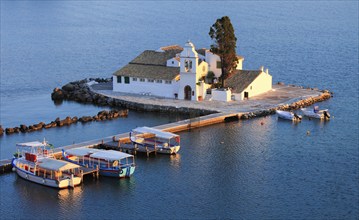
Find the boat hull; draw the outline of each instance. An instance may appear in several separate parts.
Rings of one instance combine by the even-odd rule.
[[[158,148],[156,150],[157,153],[166,154],[175,154],[180,150],[180,146],[172,146],[174,147]],[[147,147],[141,144],[139,144],[135,142],[133,142],[133,144],[136,148],[137,153],[138,152],[142,152],[147,153],[149,151],[154,151],[155,149],[155,148],[151,146],[149,148],[147,145]]]
[[[60,180],[58,181],[53,179],[45,178],[38,176],[37,176],[32,173],[22,169],[16,166],[16,158],[13,162],[13,166],[16,170],[17,175],[24,179],[35,183],[47,186],[57,188],[64,188],[73,187],[78,185],[81,183],[81,179],[80,177],[76,177]]]
[[[308,108],[304,108],[300,110],[302,111],[304,116],[311,118],[321,119],[325,119],[326,118],[325,116],[325,112],[329,111],[327,110],[321,110],[317,112],[315,112],[312,110],[306,109]]]
[[[295,116],[295,114],[291,112],[277,110],[276,112],[278,116],[278,118],[279,118],[287,120],[291,120],[295,121],[299,120],[299,121],[301,120],[301,116]]]
[[[119,169],[115,169],[105,168],[100,166],[99,169],[99,174],[102,176],[112,177],[121,178],[129,177],[133,174],[135,170],[135,166],[130,166],[122,167]],[[93,168],[97,168],[97,164],[81,163],[78,162],[70,159],[67,156],[66,152],[63,151],[62,156],[63,154],[63,159],[67,161],[84,167]]]
[[[135,170],[135,166],[130,166],[132,167],[125,167],[121,169],[100,169],[100,175],[109,177],[113,177],[124,178],[129,177],[133,174]]]

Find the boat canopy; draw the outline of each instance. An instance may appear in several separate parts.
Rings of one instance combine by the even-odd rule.
[[[155,134],[157,138],[170,139],[179,136],[179,135],[169,132],[165,132],[158,129],[156,129],[148,127],[144,126],[146,127],[139,127],[132,130],[133,132],[140,133],[150,133]]]
[[[46,158],[39,161],[38,166],[40,168],[48,170],[59,171],[63,171],[80,167],[79,165],[64,161],[48,158]]]
[[[19,147],[46,147],[48,144],[46,142],[34,141],[33,142],[17,143],[16,146]]]
[[[92,148],[82,147],[81,148],[77,148],[66,150],[65,152],[68,154],[76,156],[84,156],[90,154],[96,153],[96,152],[100,151],[100,150]]]
[[[117,151],[111,150],[103,150],[99,151],[90,155],[91,158],[94,158],[108,160],[119,160],[130,157],[132,157],[134,156],[126,153],[125,153]]]

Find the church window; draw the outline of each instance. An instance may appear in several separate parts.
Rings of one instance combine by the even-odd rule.
[[[187,73],[189,69],[189,65],[188,60],[185,60],[185,70]]]
[[[185,60],[185,71],[188,72],[192,70],[192,61],[188,60]]]
[[[122,77],[121,76],[117,76],[117,83],[121,83],[121,79]]]
[[[222,64],[221,61],[217,61],[216,66],[217,69],[221,69]]]
[[[127,76],[124,77],[124,82],[125,84],[129,84],[130,82],[130,78]]]

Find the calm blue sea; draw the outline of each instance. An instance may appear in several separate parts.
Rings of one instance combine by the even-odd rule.
[[[118,219],[212,219],[217,218],[244,219],[358,219],[359,214],[358,63],[358,1],[267,1],[220,1],[180,1],[1,1],[0,25],[1,49],[0,125],[7,127],[51,121],[58,117],[92,115],[105,108],[68,102],[56,106],[51,100],[50,95],[53,89],[72,81],[90,77],[110,77],[113,72],[127,63],[144,50],[172,44],[183,44],[189,39],[198,47],[209,47],[211,41],[208,35],[209,27],[221,16],[228,15],[231,19],[238,39],[237,52],[245,58],[244,69],[257,69],[262,65],[269,69],[275,82],[282,81],[286,83],[331,90],[335,96],[328,101],[319,104],[321,108],[329,108],[333,119],[327,122],[305,120],[297,125],[279,120],[274,116],[216,125],[181,133],[182,147],[179,154],[173,156],[159,155],[150,157],[136,156],[138,166],[132,179],[86,178],[81,186],[74,189],[56,190],[27,182],[12,173],[0,175],[0,215],[2,219]],[[184,116],[130,111],[128,118],[46,130],[32,133],[0,136],[0,159],[10,158],[15,150],[15,143],[20,142],[46,139],[57,146],[61,146],[129,131],[136,126],[151,126],[179,120]]]

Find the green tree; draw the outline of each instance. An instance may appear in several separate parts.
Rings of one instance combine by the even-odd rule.
[[[217,20],[210,28],[209,35],[214,42],[211,46],[210,51],[220,57],[221,65],[221,83],[222,88],[225,87],[225,81],[234,71],[237,65],[238,61],[236,51],[236,43],[237,39],[235,35],[234,30],[229,17],[225,16]]]

